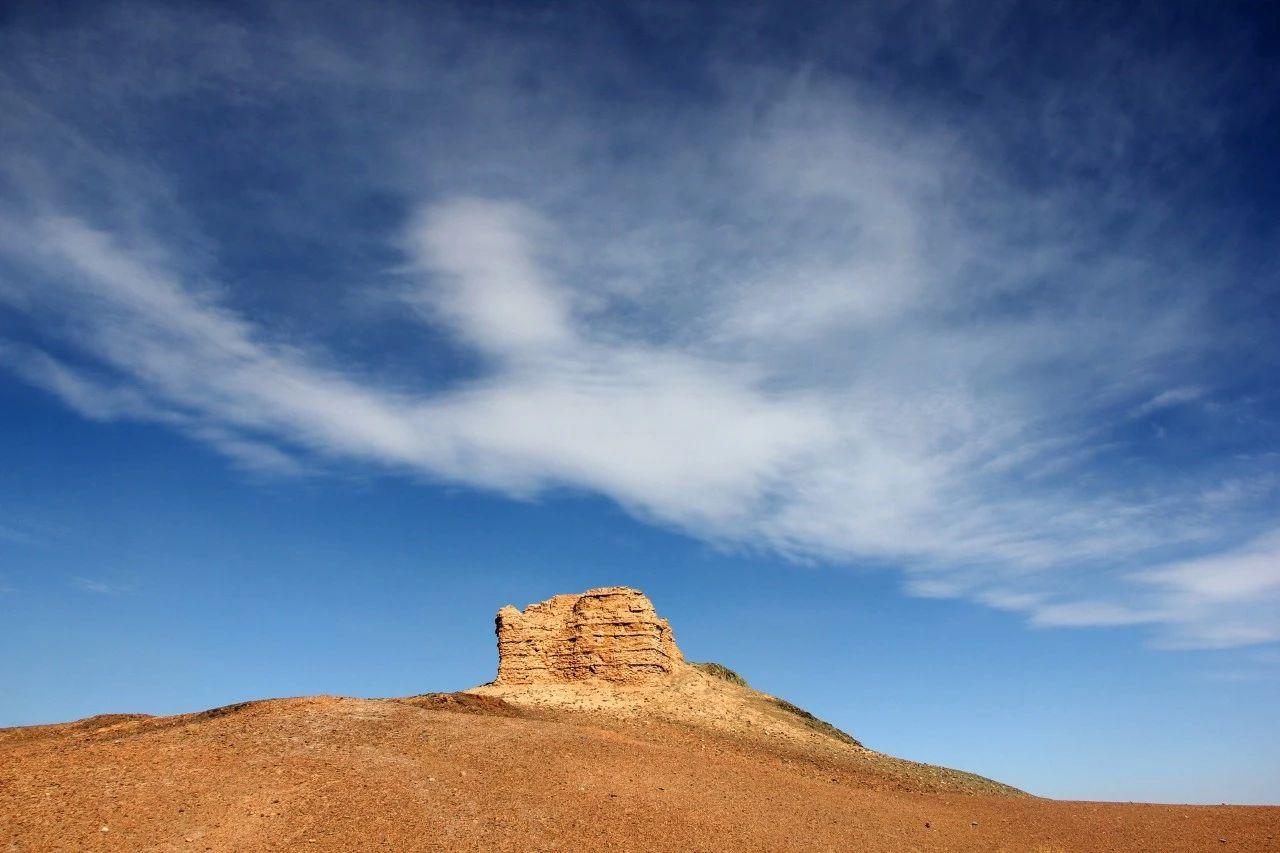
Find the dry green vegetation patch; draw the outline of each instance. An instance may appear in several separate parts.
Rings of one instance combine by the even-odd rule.
[[[785,700],[774,697],[768,697],[769,701],[778,708],[799,718],[806,727],[850,745],[861,747],[861,743],[844,731]],[[746,680],[733,670],[717,662],[690,662],[692,666],[710,676],[745,688],[750,686]]]
[[[850,735],[837,727],[815,716],[809,712],[783,699],[770,696],[770,701],[779,708],[801,719],[806,727],[853,746],[862,747],[861,743]]]
[[[713,662],[690,662],[690,665],[706,674],[724,681],[743,687],[750,687],[745,679],[734,671],[719,663]]]

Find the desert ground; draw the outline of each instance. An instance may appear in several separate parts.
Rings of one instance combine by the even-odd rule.
[[[255,701],[179,716],[107,715],[64,724],[0,730],[0,849],[7,851],[532,850],[1129,851],[1280,850],[1280,807],[1208,807],[1052,801],[974,774],[900,759],[871,749],[785,700],[752,689],[738,673],[718,664],[688,662],[647,596],[629,587],[603,587],[497,613],[498,673],[493,681],[468,691],[386,699],[317,697]]]
[[[1208,807],[1051,801],[1023,795],[974,777],[886,759],[862,749],[815,749],[798,742],[747,736],[686,724],[570,710],[517,706],[498,698],[468,693],[382,700],[318,697],[261,701],[176,717],[102,716],[74,723],[0,731],[0,848],[7,851],[446,850],[602,850],[1131,851],[1280,850],[1280,807]]]

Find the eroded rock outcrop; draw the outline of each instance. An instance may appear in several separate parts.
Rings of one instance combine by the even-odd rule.
[[[558,595],[520,610],[508,604],[497,613],[496,624],[500,664],[495,685],[559,684],[579,682],[601,682],[620,685],[638,685],[666,682],[684,662],[667,621],[658,616],[650,600],[640,591],[627,587],[603,587],[576,594]]]

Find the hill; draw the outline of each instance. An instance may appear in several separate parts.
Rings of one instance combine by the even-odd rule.
[[[179,716],[108,715],[66,724],[0,730],[0,850],[644,850],[1093,851],[1280,850],[1280,808],[1167,806],[1054,801],[1033,797],[982,777],[888,757],[777,698],[756,692],[723,666],[687,663],[646,598],[626,588],[608,588],[499,614],[500,677],[471,691],[390,699],[319,697],[257,701]]]

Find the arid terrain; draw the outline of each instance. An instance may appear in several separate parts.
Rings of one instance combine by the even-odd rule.
[[[1150,805],[1053,801],[1037,798],[979,776],[896,759],[874,751],[788,703],[752,690],[724,667],[684,662],[665,623],[641,594],[623,588],[608,588],[499,614],[500,671],[497,681],[471,691],[393,699],[315,697],[252,702],[180,716],[106,715],[66,724],[0,730],[0,850],[594,850],[1125,851],[1280,850],[1280,807]]]

